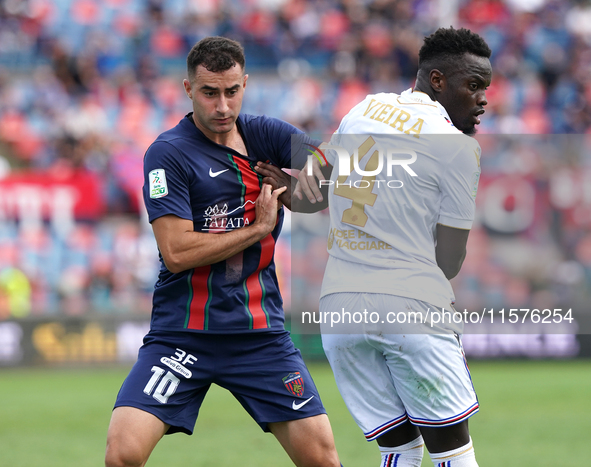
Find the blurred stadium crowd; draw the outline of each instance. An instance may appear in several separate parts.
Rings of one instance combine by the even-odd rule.
[[[149,312],[151,292],[157,270],[156,247],[140,201],[143,152],[160,132],[174,125],[191,109],[182,87],[187,52],[196,41],[208,35],[225,35],[245,44],[249,81],[242,111],[282,118],[311,133],[332,134],[342,116],[369,92],[400,91],[411,86],[417,70],[416,59],[423,37],[440,26],[441,4],[431,0],[1,0],[0,5],[0,173],[4,193],[0,199],[0,317],[48,314],[81,314],[93,311],[120,313]],[[467,27],[483,35],[492,49],[494,74],[479,138],[483,147],[483,176],[479,198],[480,218],[471,236],[466,266],[454,285],[464,307],[538,305],[544,308],[585,299],[591,284],[591,168],[591,0],[458,0],[457,25]],[[304,273],[308,258],[326,255],[322,230],[318,246],[299,250],[294,241],[293,274]],[[289,245],[280,243],[278,255],[288,257]],[[487,135],[539,135],[498,138]],[[318,278],[312,274],[306,280],[317,284]]]

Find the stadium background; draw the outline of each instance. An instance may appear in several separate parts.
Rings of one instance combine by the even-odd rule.
[[[569,364],[564,359],[591,355],[586,321],[591,315],[591,111],[591,1],[508,0],[459,0],[448,2],[429,0],[266,0],[234,1],[212,0],[4,0],[0,2],[0,368],[0,380],[10,401],[22,375],[38,384],[57,376],[103,375],[100,371],[63,374],[63,367],[130,365],[147,327],[152,289],[157,272],[156,246],[140,200],[143,152],[158,133],[176,124],[191,108],[182,88],[186,53],[197,40],[208,35],[225,35],[244,43],[250,77],[242,111],[282,118],[313,134],[330,134],[346,112],[369,92],[404,90],[413,84],[421,38],[441,25],[466,26],[484,36],[493,50],[494,80],[488,92],[489,105],[478,135],[483,151],[477,222],[470,236],[468,259],[454,285],[460,308],[474,309],[512,307],[575,308],[583,324],[552,339],[531,328],[515,335],[495,334],[466,339],[468,357],[557,359],[578,376],[577,390],[590,392],[587,360]],[[326,247],[322,222],[304,220],[288,224],[277,248],[278,271],[286,293],[286,310],[315,309]],[[293,333],[308,360],[323,359],[317,335]],[[492,369],[491,384],[512,372],[511,367],[480,364]],[[543,362],[514,362],[533,374]],[[24,374],[11,369],[19,366],[49,367]],[[0,460],[10,439],[0,430]],[[13,420],[4,406],[0,418]],[[560,374],[561,365],[548,367]]]

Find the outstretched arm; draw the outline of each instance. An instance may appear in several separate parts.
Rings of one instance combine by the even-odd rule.
[[[251,225],[220,234],[204,233],[194,231],[192,221],[172,215],[166,215],[153,220],[152,225],[157,243],[167,269],[171,272],[176,273],[186,270],[215,263],[231,257],[262,239],[272,232],[276,225],[278,205],[278,198],[287,188],[274,189],[268,184],[264,184],[255,203],[256,220]]]

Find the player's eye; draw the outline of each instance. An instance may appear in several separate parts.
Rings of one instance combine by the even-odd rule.
[[[478,89],[478,84],[474,82],[473,82],[469,84],[470,89],[473,90],[473,91]]]

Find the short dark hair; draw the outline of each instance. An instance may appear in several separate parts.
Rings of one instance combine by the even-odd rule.
[[[237,64],[244,70],[245,62],[244,50],[241,44],[231,39],[218,36],[214,36],[204,38],[194,45],[187,56],[187,69],[189,80],[192,80],[199,65],[204,66],[208,71],[216,73],[225,71]]]
[[[432,34],[424,38],[424,43],[419,52],[419,70],[423,69],[427,67],[436,68],[448,68],[451,66],[455,66],[457,59],[468,53],[481,57],[490,58],[491,54],[491,50],[483,38],[479,35],[465,28],[456,29],[450,27],[448,28],[440,28]]]

